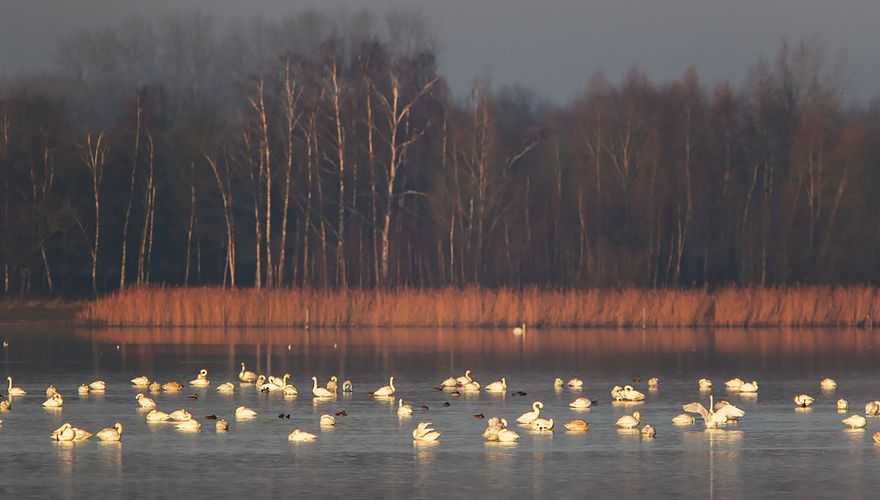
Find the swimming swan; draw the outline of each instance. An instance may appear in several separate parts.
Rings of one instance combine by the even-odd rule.
[[[635,428],[639,425],[640,421],[640,413],[637,411],[630,415],[625,415],[621,417],[617,420],[615,425],[624,429],[631,429]]]
[[[495,381],[488,384],[484,389],[488,392],[505,392],[507,388],[506,380],[503,376],[500,381]]]
[[[793,399],[796,405],[800,407],[805,408],[813,404],[815,400],[814,398],[808,395],[804,394],[798,394]]]
[[[684,413],[674,416],[671,422],[675,425],[691,425],[695,423],[695,418],[692,416]]]
[[[403,399],[400,397],[397,411],[397,415],[401,417],[408,416],[412,415],[413,411],[411,405],[404,404]]]
[[[589,398],[585,397],[579,397],[570,403],[569,406],[576,409],[584,409],[589,408],[594,404]]]
[[[553,419],[537,418],[529,423],[530,428],[537,431],[552,431],[554,424]]]
[[[210,385],[210,382],[207,378],[207,373],[208,373],[206,369],[201,369],[196,379],[190,381],[189,384],[195,387],[206,387]]]
[[[144,376],[140,376],[134,378],[130,380],[130,382],[133,386],[140,387],[144,387],[148,386],[150,382],[148,377]]]
[[[122,423],[116,422],[113,427],[109,428],[105,428],[97,432],[96,435],[101,441],[108,441],[113,442],[121,440],[122,430]]]
[[[8,382],[8,386],[7,395],[10,396],[24,396],[27,394],[26,391],[19,387],[13,387],[12,376],[7,377]]]
[[[85,385],[86,384],[81,384],[77,389],[77,393],[80,395],[85,395],[89,394],[90,391],[89,386]]]
[[[239,378],[241,382],[248,383],[252,383],[257,380],[257,376],[254,372],[246,370],[245,364],[243,361],[241,364],[241,370],[239,374]]]
[[[60,441],[64,441],[69,442],[74,440],[76,436],[75,432],[72,427],[70,423],[64,423],[60,428],[55,430],[50,436],[53,440]]]
[[[739,378],[734,378],[725,382],[725,387],[732,390],[737,390],[741,387],[740,386],[745,382]]]
[[[196,420],[192,419],[184,421],[176,424],[176,429],[183,431],[188,431],[192,432],[200,430],[201,424]]]
[[[353,386],[351,380],[347,380],[343,382],[342,389],[344,393],[349,393],[353,392]]]
[[[851,429],[858,429],[863,428],[867,425],[867,420],[863,417],[859,415],[853,415],[840,421]]]
[[[540,417],[540,410],[544,407],[543,403],[539,401],[535,401],[532,405],[532,411],[525,412],[516,419],[518,423],[528,424]]]
[[[754,393],[758,391],[758,384],[756,381],[749,382],[744,383],[739,386],[739,391],[745,393]]]
[[[96,380],[96,381],[91,382],[88,386],[90,390],[95,391],[105,391],[106,389],[106,384],[104,381],[100,380]]]
[[[217,392],[224,393],[233,393],[235,389],[235,386],[230,382],[226,382],[222,384],[220,384],[217,388]]]
[[[615,401],[620,401],[625,399],[623,395],[623,388],[617,385],[615,385],[611,390],[610,392],[612,397]]]
[[[464,385],[471,382],[472,380],[470,376],[471,370],[466,370],[465,374],[462,376],[457,378],[456,381],[457,385]]]
[[[322,414],[319,420],[319,425],[322,427],[331,427],[335,426],[335,416],[327,414]]]
[[[717,428],[718,426],[726,424],[728,420],[734,419],[744,416],[745,412],[731,404],[726,404],[718,406],[714,404],[713,396],[710,396],[710,407],[713,411],[708,410],[698,402],[694,402],[681,406],[684,411],[690,413],[698,413],[704,420],[706,428]]]
[[[338,380],[336,376],[332,376],[329,380],[326,385],[326,389],[334,393],[334,395],[337,391],[337,384]]]
[[[146,396],[142,393],[138,393],[135,398],[141,408],[154,408],[157,406],[154,400]]]
[[[653,426],[649,425],[651,424],[646,424],[641,430],[641,434],[642,438],[647,438],[645,439],[654,438],[656,435],[656,431]]]
[[[842,398],[837,401],[836,406],[837,410],[840,411],[844,411],[848,409],[848,401]]]
[[[631,385],[625,385],[621,393],[622,398],[627,401],[634,402],[641,401],[645,399],[645,395],[639,391],[634,389]]]
[[[164,412],[154,409],[149,412],[146,416],[147,422],[152,423],[163,422],[171,420],[171,416]]]
[[[288,440],[292,442],[307,442],[314,441],[317,436],[313,434],[299,430],[300,429],[294,429],[288,436]]]
[[[579,388],[583,387],[583,381],[576,377],[571,379],[567,382],[567,386],[573,388]]]
[[[434,442],[439,440],[441,433],[430,427],[431,422],[420,422],[417,427],[412,433],[413,438],[415,441]]]
[[[698,385],[701,390],[704,390],[709,389],[712,387],[712,383],[710,379],[703,378],[698,381]]]
[[[335,394],[323,387],[318,387],[317,379],[314,375],[312,378],[313,382],[313,389],[312,391],[314,396],[318,398],[329,398],[334,396]]]
[[[228,423],[225,419],[220,419],[216,421],[215,428],[216,432],[223,432],[228,430]]]
[[[183,386],[175,381],[171,381],[162,385],[162,390],[166,392],[178,392],[182,390]]]
[[[837,384],[835,380],[830,378],[824,378],[820,383],[820,388],[826,390],[830,390],[836,388]]]
[[[444,388],[449,388],[456,387],[458,384],[457,379],[454,377],[449,377],[442,381],[439,387]]]
[[[253,418],[257,416],[257,412],[251,409],[244,406],[239,406],[235,411],[235,417],[238,419],[248,419]]]
[[[61,395],[57,393],[47,399],[42,405],[47,408],[59,408],[63,406],[63,399]]]
[[[582,419],[575,419],[570,421],[563,424],[566,429],[570,431],[577,432],[581,432],[589,430],[589,423]]]
[[[184,409],[179,409],[170,413],[170,418],[175,421],[180,422],[191,420],[193,416],[189,412]]]
[[[389,385],[381,387],[372,393],[371,392],[370,396],[375,397],[386,397],[394,395],[395,389],[393,382],[395,377],[391,376],[389,381]]]
[[[659,378],[657,377],[651,377],[647,382],[647,387],[650,389],[657,389],[659,385]]]

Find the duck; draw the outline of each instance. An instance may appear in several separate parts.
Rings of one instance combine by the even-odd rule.
[[[739,378],[734,378],[725,382],[725,387],[728,389],[734,390],[738,390],[742,384],[745,382]]]
[[[47,387],[46,391],[46,395],[47,397],[51,397],[54,394],[58,393],[58,392],[54,385],[51,385]]]
[[[758,391],[758,384],[755,380],[751,382],[745,382],[739,386],[739,391],[745,393],[754,393]]]
[[[197,420],[191,419],[176,424],[176,429],[183,431],[187,431],[192,432],[200,430],[201,424]]]
[[[672,420],[673,425],[691,425],[695,423],[695,418],[692,416],[685,413],[676,415]]]
[[[543,403],[539,401],[535,401],[532,405],[532,411],[525,412],[517,418],[517,423],[527,424],[531,423],[535,419],[539,418],[540,414],[540,410],[544,407]]]
[[[85,395],[89,394],[90,390],[88,386],[84,384],[81,384],[77,389],[77,393],[80,395]]]
[[[574,377],[568,381],[566,385],[571,388],[580,388],[584,385],[582,380],[576,377]]]
[[[189,382],[189,385],[196,387],[206,387],[210,385],[210,381],[207,378],[208,371],[205,369],[201,369],[197,376],[197,378]]]
[[[536,418],[531,422],[529,424],[530,428],[537,431],[552,431],[554,424],[553,419]]]
[[[710,395],[710,406],[713,410],[708,410],[698,402],[693,402],[682,406],[683,410],[688,413],[698,413],[704,420],[706,428],[716,428],[719,426],[724,425],[730,420],[739,418],[744,416],[745,412],[737,407],[726,402],[721,402],[717,405],[714,404],[713,397]]]
[[[173,420],[178,422],[182,422],[187,421],[193,419],[190,413],[184,409],[178,409],[173,411],[168,416]]]
[[[329,380],[326,385],[326,389],[334,393],[338,392],[337,391],[337,382],[338,380],[336,376],[332,376]]]
[[[24,396],[28,393],[25,390],[19,387],[13,387],[13,380],[11,376],[7,377],[8,384],[7,395],[11,397],[14,396]]]
[[[42,405],[47,408],[59,408],[63,406],[63,399],[61,395],[57,393],[55,393],[45,401]]]
[[[645,399],[645,395],[639,391],[634,389],[631,385],[625,385],[621,393],[623,399],[627,401],[634,402],[641,401]]]
[[[648,439],[653,438],[656,436],[656,431],[653,426],[649,425],[651,424],[646,424],[641,430],[641,434],[642,438]]]
[[[413,430],[412,434],[414,441],[434,442],[439,440],[441,433],[430,427],[431,422],[420,422],[417,426],[417,428]]]
[[[319,425],[322,427],[330,427],[335,426],[335,416],[327,414],[322,414],[319,420]]]
[[[218,419],[215,424],[215,428],[216,432],[224,432],[228,430],[228,423],[227,421],[223,419]]]
[[[615,401],[620,401],[625,399],[623,395],[623,388],[617,385],[615,385],[611,390],[610,392],[612,397]]]
[[[76,435],[71,424],[65,422],[61,427],[55,430],[50,436],[53,440],[69,442],[74,441]]]
[[[865,414],[868,416],[877,416],[880,412],[880,402],[876,401],[871,401],[873,402],[868,402],[865,406]]]
[[[637,411],[630,415],[625,415],[621,417],[617,420],[615,425],[624,429],[632,429],[638,427],[640,420],[640,413]]]
[[[470,376],[471,370],[466,370],[464,375],[457,378],[456,379],[456,384],[459,385],[464,385],[472,381],[471,377]]]
[[[342,389],[344,393],[352,393],[353,391],[353,386],[351,381],[349,380],[345,380],[342,385]]]
[[[813,404],[815,400],[814,398],[808,395],[804,394],[798,394],[793,399],[796,405],[800,407],[805,408]]]
[[[303,431],[299,429],[294,429],[288,436],[288,440],[292,442],[307,442],[314,441],[317,437],[316,435]]]
[[[175,381],[170,381],[162,385],[162,390],[166,392],[178,392],[182,390],[183,386],[179,383]]]
[[[397,415],[401,417],[408,416],[412,415],[413,411],[412,406],[404,404],[404,400],[400,397],[397,411]]]
[[[238,419],[248,419],[253,418],[257,416],[257,412],[247,407],[243,406],[239,406],[235,411],[235,417]]]
[[[141,408],[154,408],[157,406],[154,400],[146,396],[142,393],[138,393],[135,398]]]
[[[659,385],[659,378],[657,377],[651,377],[647,382],[647,387],[650,389],[657,389]]]
[[[386,397],[394,395],[395,389],[393,382],[395,377],[391,376],[389,381],[389,385],[381,387],[372,393],[368,394],[372,397]]]
[[[220,384],[217,388],[217,392],[224,393],[233,393],[235,389],[235,386],[230,382],[226,382],[222,384]]]
[[[554,387],[555,389],[559,389],[563,388],[565,384],[563,380],[562,379],[557,377],[554,381]]]
[[[88,386],[91,391],[105,391],[106,389],[106,383],[102,380],[96,380],[92,382],[91,382]]]
[[[171,416],[164,412],[154,409],[146,415],[147,422],[152,423],[163,422],[171,420]]]
[[[486,385],[484,389],[488,392],[505,392],[507,388],[506,380],[503,376],[500,381],[494,381]]]
[[[860,429],[866,427],[867,421],[864,417],[855,414],[842,420],[841,423],[847,426],[851,429]]]
[[[103,429],[97,432],[96,435],[100,441],[116,442],[121,440],[122,432],[122,423],[116,422],[113,427]]]
[[[711,389],[712,385],[712,383],[710,379],[703,378],[699,379],[698,384],[699,389],[704,390]]]
[[[154,381],[148,386],[149,391],[152,393],[157,393],[161,391],[163,386],[159,383]]]
[[[245,362],[241,362],[241,369],[239,375],[239,380],[244,383],[253,383],[257,381],[257,376],[254,372],[246,370]]]
[[[569,406],[576,409],[584,409],[589,408],[595,403],[587,397],[579,397],[570,403]]]
[[[130,380],[130,382],[133,386],[138,387],[145,387],[149,385],[150,381],[148,377],[143,375],[134,378]]]
[[[836,409],[839,411],[844,411],[848,409],[848,401],[842,398],[836,402]]]
[[[461,390],[465,392],[478,392],[480,389],[480,385],[477,381],[472,381],[468,383],[461,386]]]
[[[313,391],[312,389],[313,395],[317,398],[332,398],[335,394],[327,389],[323,387],[319,387],[317,381],[317,377],[313,376],[312,378],[313,382]]]
[[[824,378],[824,379],[820,381],[820,388],[825,390],[829,390],[833,389],[837,387],[837,384],[835,380],[830,378]]]
[[[589,423],[582,419],[575,419],[570,421],[563,424],[566,429],[570,431],[576,431],[581,432],[589,430]]]

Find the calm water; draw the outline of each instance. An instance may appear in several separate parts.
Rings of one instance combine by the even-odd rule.
[[[83,329],[2,327],[0,336],[10,343],[0,354],[0,372],[30,392],[14,402],[12,411],[0,413],[0,497],[292,497],[475,497],[549,496],[568,497],[702,496],[707,498],[799,496],[804,498],[865,497],[880,489],[880,446],[874,446],[870,435],[880,429],[880,419],[872,418],[864,431],[846,431],[839,420],[851,413],[862,413],[865,401],[880,399],[880,331],[855,330],[532,330],[520,338],[506,331],[464,330],[341,330],[331,331],[176,329]],[[201,433],[183,434],[170,425],[147,425],[128,380],[143,373],[157,380],[187,382],[202,368],[208,369],[212,388],[153,395],[162,411],[186,408],[197,418],[213,414],[230,421],[229,433],[215,434],[213,423],[204,419]],[[706,431],[701,424],[681,428],[670,423],[684,402],[709,399],[695,384],[702,376],[714,380],[714,394],[745,409],[746,417],[726,430]],[[503,416],[512,422],[536,400],[545,402],[544,414],[557,422],[556,432],[537,435],[511,425],[522,437],[516,446],[487,445],[480,436],[486,424],[472,415]],[[509,389],[528,392],[527,397],[480,395],[453,398],[432,390],[442,379],[467,369],[484,385],[505,375]],[[290,374],[301,395],[295,400],[237,385],[240,361],[258,373]],[[125,428],[123,443],[55,443],[48,435],[65,421],[94,432],[119,420]],[[645,404],[613,405],[608,392],[613,385],[629,383],[634,376],[662,378],[659,390],[647,391],[644,383],[634,384],[648,395]],[[371,400],[366,393],[386,383],[391,374],[406,402],[430,407],[402,420],[396,414],[396,404]],[[313,403],[310,376],[326,381],[331,375],[353,380],[355,392],[330,402]],[[658,431],[653,441],[614,429],[614,420],[637,409]],[[413,446],[411,430],[424,419],[444,434],[435,446]],[[724,392],[723,381],[733,376],[760,381],[756,398]],[[47,385],[54,384],[66,398],[63,409],[52,412],[41,407]],[[76,396],[76,386],[96,379],[106,379],[109,389],[102,395]],[[582,391],[554,390],[552,380],[578,375],[586,382]],[[295,426],[319,435],[316,443],[292,444],[285,437]],[[588,433],[568,434],[560,424],[578,416],[591,423]],[[795,411],[791,398],[802,391],[818,398],[809,411]],[[580,395],[599,400],[599,406],[579,413],[567,404]],[[331,431],[318,428],[320,414],[347,410]],[[255,420],[236,422],[232,411],[242,403],[260,412]],[[827,375],[839,381],[835,392],[819,391],[818,382]],[[227,380],[237,383],[234,395],[217,394],[216,385]],[[833,406],[840,396],[850,400],[851,412],[840,415]]]

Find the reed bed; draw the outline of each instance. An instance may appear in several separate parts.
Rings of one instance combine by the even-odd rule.
[[[763,326],[871,326],[880,312],[880,294],[875,287],[851,287],[841,288],[816,286],[787,288],[726,288],[713,291],[672,289],[564,290],[529,288],[521,290],[468,288],[460,289],[375,291],[370,290],[275,289],[271,290],[227,289],[213,287],[181,288],[152,287],[131,289],[101,297],[87,304],[77,315],[77,322],[90,325],[119,326],[293,326],[336,327],[351,326],[410,327],[499,327],[523,323],[534,326],[576,327]]]

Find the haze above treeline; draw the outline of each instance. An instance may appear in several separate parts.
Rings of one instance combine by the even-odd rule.
[[[224,284],[228,286],[437,287],[453,285],[587,287],[626,286],[638,287],[877,283],[880,240],[878,184],[880,121],[876,104],[850,104],[846,98],[852,73],[816,41],[781,43],[772,58],[756,58],[743,84],[703,83],[696,68],[657,82],[637,66],[615,82],[598,73],[582,83],[586,90],[571,102],[556,105],[521,87],[494,86],[487,75],[476,78],[468,96],[455,97],[437,66],[439,50],[431,26],[416,10],[398,9],[379,15],[361,12],[344,16],[315,11],[224,31],[205,14],[195,13],[160,23],[138,17],[64,38],[58,48],[58,66],[48,71],[4,80],[0,86],[0,275],[4,292],[78,295],[111,291],[133,284]]]

